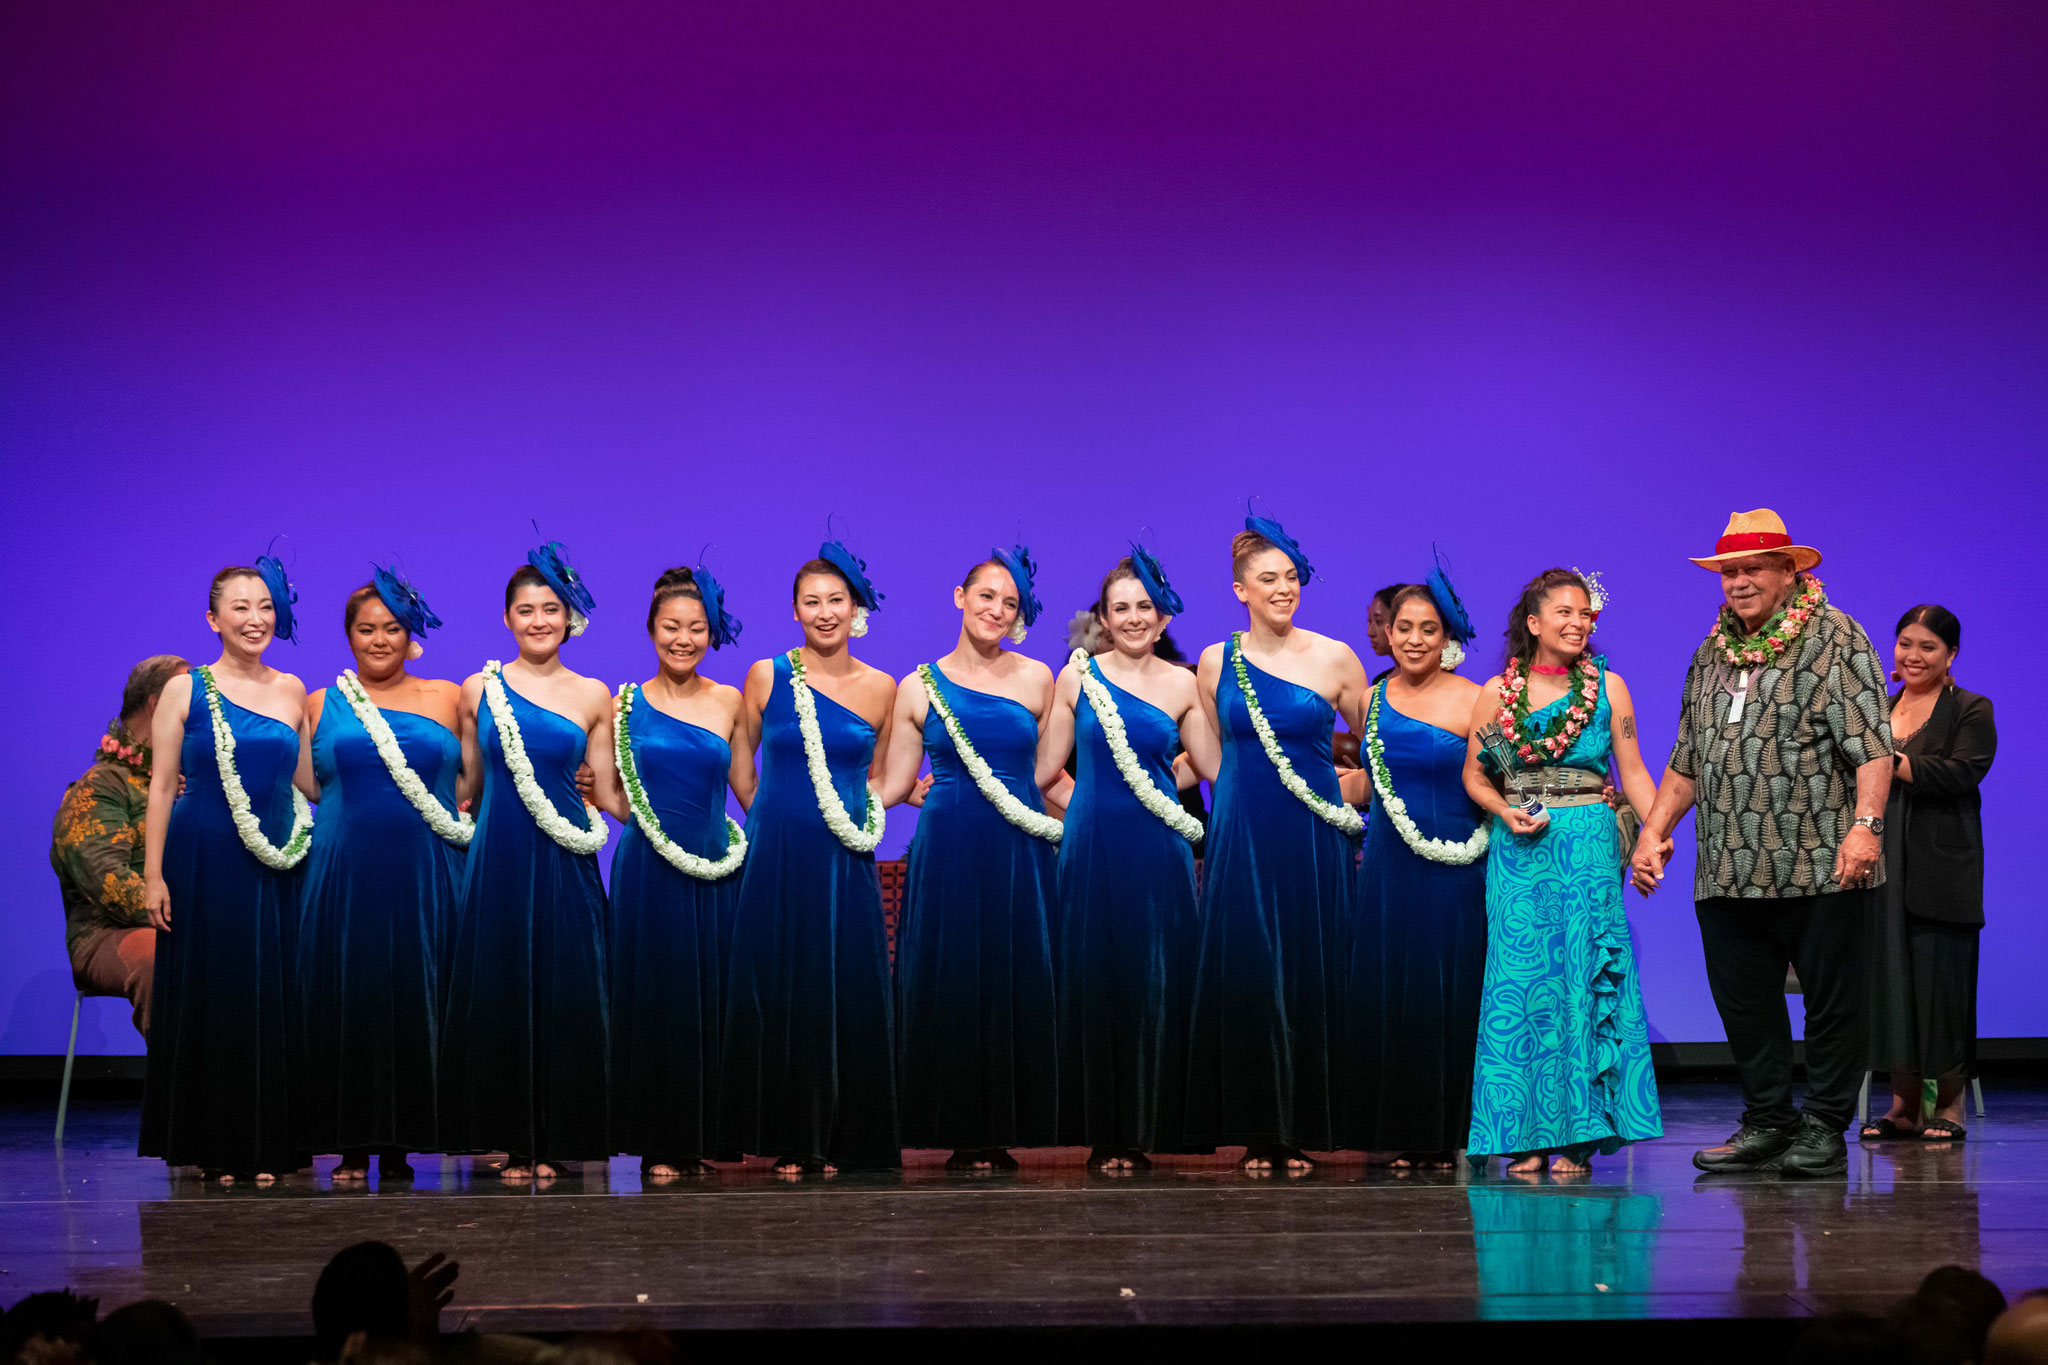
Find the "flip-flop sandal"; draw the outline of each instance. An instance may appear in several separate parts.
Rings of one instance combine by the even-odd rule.
[[[1936,1119],[1922,1126],[1920,1133],[1921,1141],[1936,1142],[1960,1141],[1966,1139],[1967,1130],[1959,1124],[1946,1120]]]
[[[1887,1116],[1865,1124],[1859,1134],[1859,1141],[1886,1141],[1913,1138],[1916,1134],[1900,1127]]]

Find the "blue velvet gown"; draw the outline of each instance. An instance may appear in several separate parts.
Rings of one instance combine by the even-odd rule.
[[[748,848],[732,939],[724,1035],[721,1118],[726,1149],[859,1170],[900,1166],[889,950],[875,859],[847,849],[825,823],[812,782],[790,686],[788,657],[776,656],[770,697],[763,712],[759,782],[747,823]],[[861,716],[814,688],[820,736],[835,792],[856,825],[866,820],[868,775],[878,734]]]
[[[701,880],[673,867],[653,848],[635,819],[626,826],[614,850],[611,875],[612,1141],[622,1150],[656,1160],[707,1156],[718,1148],[718,1071],[730,937],[741,880],[739,870],[715,881]],[[724,806],[732,753],[728,741],[710,730],[660,712],[635,688],[630,717],[631,748],[642,786],[667,838],[689,853],[717,860],[729,850]]]
[[[437,1061],[445,952],[463,867],[463,852],[436,834],[401,792],[351,705],[337,688],[329,688],[310,750],[321,799],[303,884],[297,963],[303,1089],[309,1146],[319,1152],[375,1147],[438,1152]],[[387,708],[382,713],[413,772],[451,815],[455,812],[461,747],[456,734],[425,716]]]
[[[218,770],[212,726],[202,681],[196,675],[179,759],[186,789],[171,809],[161,867],[169,895],[172,933],[158,933],[153,976],[153,1014],[138,1152],[171,1163],[241,1174],[285,1174],[307,1164],[288,1052],[292,959],[298,907],[298,871],[274,872],[247,850],[232,822]],[[292,824],[291,787],[300,748],[294,727],[240,706],[223,694],[222,708],[236,740],[235,767],[266,839],[282,848]]]
[[[1472,1072],[1486,954],[1486,859],[1456,866],[1427,859],[1410,849],[1383,809],[1377,809],[1368,828],[1360,877],[1359,908],[1346,992],[1350,1022],[1342,1051],[1340,1145],[1350,1148],[1436,1153],[1453,1151],[1464,1144],[1470,1121]],[[1386,701],[1384,681],[1377,685],[1379,734],[1395,793],[1424,837],[1462,844],[1486,817],[1464,791],[1465,737],[1402,714]]]
[[[516,791],[487,697],[479,707],[478,738],[485,757],[483,785],[454,936],[440,1066],[441,1124],[444,1151],[505,1153],[544,1160],[609,1158],[608,908],[595,854],[572,854],[539,829]],[[586,732],[577,723],[520,695],[507,683],[506,692],[539,784],[556,811],[581,828],[586,817],[573,778],[586,753]]]
[[[1286,789],[1254,730],[1234,673],[1235,643],[1227,641],[1216,695],[1223,755],[1205,845],[1200,952],[1191,1025],[1187,1136],[1193,1145],[1273,1145],[1320,1151],[1334,1146],[1333,1045],[1341,1030],[1343,985],[1356,909],[1358,840],[1325,821]],[[1333,708],[1319,693],[1266,672],[1247,660],[1248,674],[1279,745],[1303,780],[1326,801],[1341,799],[1332,757]]]
[[[1119,1150],[1179,1150],[1185,1129],[1186,1035],[1197,945],[1193,845],[1142,805],[1117,767],[1097,713],[1084,690],[1075,707],[1076,775],[1057,858],[1059,1020],[1062,1142]],[[1086,665],[1111,694],[1132,750],[1159,791],[1174,799],[1173,759],[1180,747],[1178,727],[1164,711],[1109,681],[1092,660]]]
[[[1548,829],[1534,836],[1515,835],[1497,818],[1492,828],[1487,877],[1488,950],[1483,985],[1468,1153],[1473,1157],[1589,1149],[1604,1153],[1662,1135],[1661,1116],[1648,1043],[1648,1028],[1623,900],[1619,844],[1613,812],[1603,803],[1551,809]],[[1604,775],[1611,750],[1611,719],[1602,660],[1595,713],[1558,764]],[[1569,698],[1562,697],[1529,716],[1529,729],[1539,733]]]
[[[936,707],[931,707],[922,733],[933,776],[910,851],[897,965],[904,1142],[909,1147],[964,1150],[1048,1146],[1058,1142],[1057,1023],[1048,912],[1057,895],[1054,845],[1009,823],[980,791],[966,770]],[[1035,779],[1038,718],[1018,701],[954,685],[934,664],[939,687],[968,738],[1004,786],[1034,811],[1044,809]]]

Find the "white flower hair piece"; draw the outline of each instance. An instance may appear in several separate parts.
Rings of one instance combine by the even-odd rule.
[[[848,632],[849,636],[853,638],[860,638],[867,635],[869,628],[869,612],[866,607],[856,606]]]
[[[571,607],[569,613],[568,635],[572,637],[581,636],[587,629],[589,625],[588,617]]]
[[[1608,598],[1600,571],[1583,571],[1574,566],[1571,571],[1578,575],[1587,587],[1589,604],[1596,616],[1604,610],[1608,602]]]
[[[1440,650],[1440,666],[1443,671],[1454,672],[1465,660],[1467,656],[1462,644],[1453,637]]]
[[[1014,644],[1021,644],[1027,636],[1027,629],[1020,615],[1008,632],[1008,638]]]

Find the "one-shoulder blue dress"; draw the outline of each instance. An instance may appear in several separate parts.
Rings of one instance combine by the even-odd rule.
[[[399,789],[357,714],[338,688],[329,688],[310,750],[322,799],[305,868],[298,948],[298,998],[308,1145],[317,1152],[376,1147],[438,1152],[437,1071],[443,964],[463,867],[463,852],[435,833]],[[381,710],[410,768],[453,818],[461,750],[457,735],[430,718],[401,710]]]
[[[788,656],[778,655],[762,720],[759,781],[747,823],[748,847],[733,930],[724,1033],[721,1114],[726,1149],[853,1170],[900,1166],[889,947],[874,856],[849,850],[824,822],[793,703]],[[834,791],[854,824],[865,823],[876,732],[861,716],[813,687],[820,737]]]
[[[161,867],[169,898],[172,932],[157,936],[153,983],[153,1012],[138,1152],[167,1162],[241,1174],[285,1174],[306,1164],[288,1047],[293,945],[298,909],[298,870],[279,872],[264,865],[245,847],[233,823],[217,766],[216,746],[203,683],[196,675],[179,760],[186,787],[169,814]],[[220,702],[235,740],[234,764],[266,840],[282,848],[290,834],[294,809],[290,793],[299,753],[299,732],[283,722],[243,707],[223,694]]]
[[[736,871],[714,881],[701,880],[674,867],[657,852],[635,819],[627,824],[614,849],[611,874],[612,1140],[620,1150],[655,1160],[709,1156],[718,1148],[718,1069],[730,935],[742,875]],[[719,860],[729,851],[724,808],[732,751],[725,737],[657,710],[635,686],[630,716],[631,750],[643,789],[667,839],[693,855]]]
[[[1076,777],[1057,857],[1061,1114],[1062,1142],[1123,1151],[1180,1150],[1185,1132],[1186,1036],[1197,946],[1193,845],[1142,805],[1117,766],[1099,716],[1084,689],[1075,704]],[[1092,659],[1085,665],[1111,695],[1133,753],[1157,789],[1179,809],[1172,764],[1180,748],[1178,725],[1164,711],[1108,680]]]
[[[440,1068],[443,1149],[453,1152],[504,1152],[539,1159],[602,1159],[610,1156],[607,905],[595,854],[572,854],[539,828],[516,791],[487,697],[478,708],[478,740],[485,756],[483,785],[454,938]],[[582,828],[586,818],[573,778],[587,751],[586,732],[576,721],[524,698],[507,683],[504,687],[540,787],[557,813]]]
[[[1384,809],[1377,809],[1368,828],[1360,877],[1358,921],[1349,968],[1347,1040],[1342,1048],[1340,1142],[1346,1148],[1446,1154],[1464,1145],[1470,1124],[1472,1072],[1486,951],[1486,860],[1446,865],[1412,851]],[[1386,682],[1376,685],[1378,731],[1395,794],[1424,838],[1466,843],[1486,818],[1462,786],[1468,743],[1461,735],[1404,715],[1386,700]]]
[[[929,708],[922,736],[933,774],[909,854],[897,966],[904,1143],[909,1147],[966,1150],[1048,1146],[1057,1143],[1057,1032],[1049,912],[1057,894],[1054,846],[1010,823],[974,784],[935,706]],[[1006,788],[1034,812],[1044,810],[1035,779],[1038,718],[1018,701],[957,686],[934,664],[930,670],[971,744]]]
[[[1662,1136],[1661,1117],[1648,1043],[1648,1028],[1622,895],[1620,846],[1613,812],[1603,803],[1551,808],[1548,829],[1532,836],[1515,835],[1496,817],[1487,862],[1488,949],[1484,976],[1468,1152],[1472,1157],[1581,1150],[1612,1153],[1624,1144]],[[1600,663],[1596,710],[1559,765],[1605,775],[1612,741],[1604,659]],[[1563,697],[1529,715],[1530,730],[1541,731],[1569,698]]]
[[[1254,728],[1233,668],[1238,646],[1227,641],[1216,695],[1223,754],[1205,846],[1201,910],[1201,946],[1192,1014],[1187,1135],[1194,1145],[1280,1146],[1323,1151],[1333,1146],[1333,1044],[1340,1030],[1342,990],[1356,908],[1358,840],[1324,820],[1284,787]],[[1334,709],[1318,692],[1266,672],[1246,659],[1249,678],[1280,748],[1312,791],[1330,801],[1341,800],[1332,754]]]

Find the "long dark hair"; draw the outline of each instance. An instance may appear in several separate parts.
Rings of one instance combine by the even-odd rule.
[[[1532,663],[1536,650],[1536,642],[1526,623],[1527,616],[1538,614],[1544,602],[1553,592],[1565,587],[1576,587],[1591,600],[1591,592],[1583,578],[1575,571],[1563,568],[1551,568],[1542,572],[1525,585],[1510,616],[1504,636],[1506,642],[1505,659],[1517,661],[1525,668]]]

